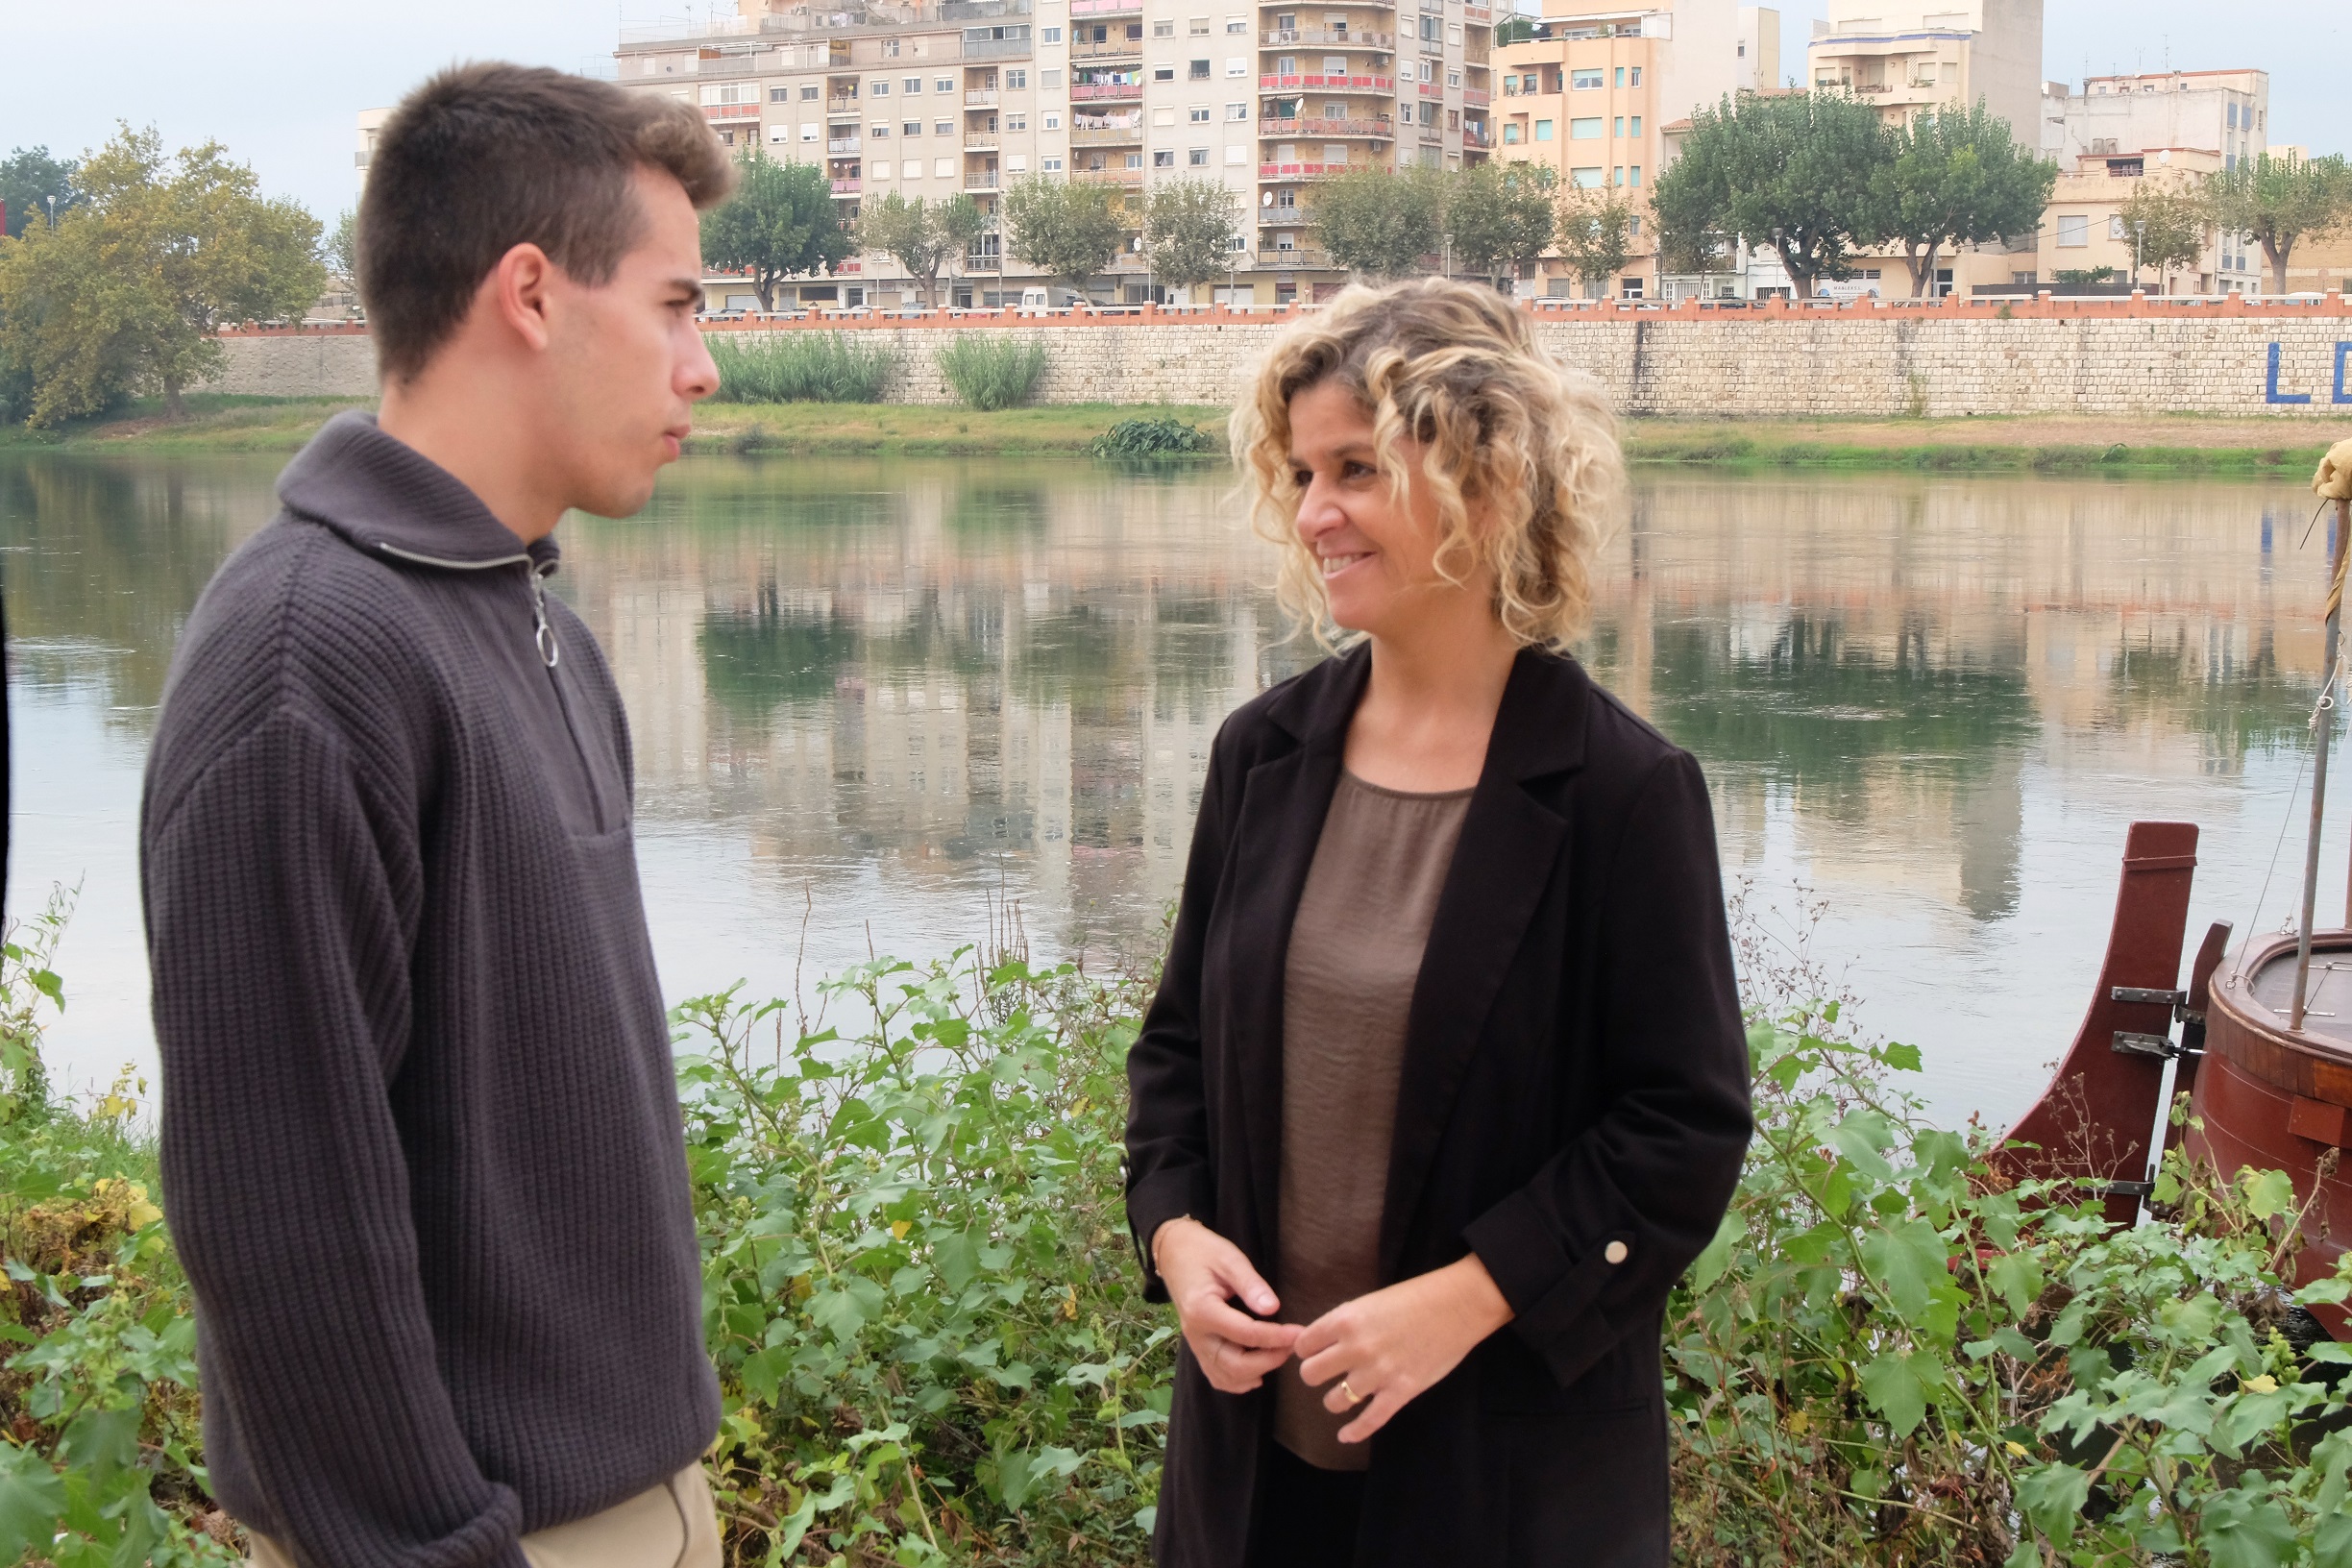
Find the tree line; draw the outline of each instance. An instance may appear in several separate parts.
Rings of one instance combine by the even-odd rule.
[[[103,147],[76,163],[53,159],[45,148],[20,150],[0,166],[0,199],[8,205],[7,235],[0,238],[0,418],[44,428],[110,411],[136,396],[160,395],[171,416],[184,414],[183,391],[216,373],[223,353],[210,335],[223,325],[249,320],[298,319],[318,298],[327,281],[320,222],[296,201],[262,196],[253,171],[213,141],[166,157],[156,131],[124,127]]]
[[[1799,297],[1813,297],[1824,281],[1850,278],[1862,255],[1892,250],[1905,263],[1915,298],[1928,294],[1940,262],[1964,246],[2018,241],[2038,234],[2059,170],[2014,140],[2008,126],[1982,104],[1950,106],[1897,126],[1882,124],[1874,108],[1846,93],[1741,94],[1696,112],[1677,160],[1655,181],[1653,195],[1664,269],[1696,274],[1723,267],[1739,241],[1776,253]],[[2134,243],[2134,272],[2195,265],[2216,234],[2245,234],[2262,248],[2278,292],[2285,292],[2288,259],[2299,240],[2352,225],[2352,171],[2340,156],[2306,160],[2263,155],[2201,177],[2187,175],[2169,184],[2144,177],[2119,208],[2123,234]]]

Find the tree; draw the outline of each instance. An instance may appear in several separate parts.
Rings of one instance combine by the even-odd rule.
[[[1536,37],[1536,23],[1534,18],[1521,13],[1513,13],[1495,25],[1492,37],[1493,46],[1500,47],[1507,44],[1533,40]]]
[[[776,285],[786,278],[828,271],[850,254],[852,246],[827,176],[814,164],[772,160],[757,145],[749,145],[738,157],[738,185],[732,199],[702,216],[701,238],[704,264],[720,271],[749,272],[763,310],[772,310]]]
[[[1107,270],[1123,246],[1128,227],[1115,189],[1105,184],[1078,183],[1039,174],[1017,181],[1007,187],[1002,202],[1007,243],[1015,255],[1087,297],[1094,276]]]
[[[2170,269],[2194,267],[2204,255],[2209,232],[2205,205],[2196,194],[2164,188],[2143,180],[2119,207],[2119,215],[2135,250],[2134,283],[2141,269],[2154,267],[2168,292]]]
[[[355,282],[356,278],[356,214],[353,208],[345,208],[338,216],[333,227],[328,231],[322,245],[321,256],[331,274],[347,282]]]
[[[2273,158],[2266,153],[2206,176],[2204,194],[2208,218],[2222,233],[2247,235],[2259,244],[2271,270],[2274,291],[2285,293],[2288,261],[2295,245],[2305,236],[2321,236],[2352,225],[2352,166],[2339,154],[2307,160],[2294,157]]]
[[[1507,268],[1514,279],[1522,268],[1531,266],[1554,240],[1556,176],[1547,165],[1487,162],[1467,167],[1448,181],[1444,215],[1456,262],[1486,275],[1491,282]]]
[[[210,142],[165,159],[157,132],[125,127],[76,172],[83,198],[54,228],[31,226],[21,239],[0,245],[0,355],[31,382],[29,423],[45,426],[99,413],[136,392],[160,391],[171,418],[184,416],[184,388],[216,372],[222,352],[208,334],[228,321],[295,317],[316,300],[325,283],[318,221],[293,200],[262,198],[251,168],[229,161],[221,145]]]
[[[1220,181],[1186,179],[1164,183],[1151,190],[1144,204],[1142,238],[1143,254],[1156,280],[1166,286],[1188,288],[1227,275],[1234,265],[1234,240],[1237,232],[1234,195]]]
[[[1876,172],[1887,159],[1887,139],[1874,110],[1843,92],[1801,92],[1767,96],[1746,91],[1695,112],[1678,159],[1657,178],[1652,197],[1664,250],[1683,257],[1718,246],[1712,235],[1735,235],[1776,251],[1799,297],[1813,298],[1817,280],[1850,277],[1849,256],[1873,232],[1872,192]]]
[[[51,215],[50,199],[55,198],[55,212],[61,217],[82,199],[75,182],[76,166],[70,162],[52,158],[46,146],[29,149],[17,148],[0,166],[0,203],[6,206],[6,234],[11,237],[21,236],[27,225],[37,217],[45,226]]]
[[[944,266],[965,250],[986,220],[970,198],[959,194],[933,206],[919,196],[911,202],[894,190],[877,203],[867,204],[856,224],[856,239],[864,249],[890,255],[923,284],[926,304],[936,305],[938,277]]]
[[[1561,257],[1590,292],[1594,282],[1605,283],[1616,277],[1629,258],[1634,209],[1631,204],[1603,187],[1572,187],[1562,194],[1556,214],[1556,245]]]
[[[1368,164],[1324,182],[1312,189],[1311,214],[1324,248],[1337,264],[1377,278],[1402,278],[1426,271],[1427,258],[1440,251],[1444,204],[1442,177],[1436,170],[1419,167],[1391,170]]]
[[[1876,238],[1899,246],[1911,278],[1913,299],[1928,295],[1942,253],[1956,246],[1997,241],[2037,230],[2058,171],[2015,142],[2007,122],[1991,113],[1981,98],[1972,106],[1951,105],[1887,131],[1887,157],[1875,166],[1870,230]]]

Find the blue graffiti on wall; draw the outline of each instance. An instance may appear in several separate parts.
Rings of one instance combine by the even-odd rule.
[[[2266,402],[2274,404],[2309,404],[2313,394],[2281,392],[2280,385],[2282,345],[2274,341],[2267,345]],[[2352,341],[2339,341],[2333,345],[2333,378],[2332,402],[2339,404],[2352,404],[2352,384],[2348,384],[2348,371],[2352,371]]]

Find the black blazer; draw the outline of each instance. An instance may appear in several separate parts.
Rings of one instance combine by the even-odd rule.
[[[1748,1066],[1708,798],[1698,764],[1599,688],[1574,660],[1531,650],[1517,657],[1437,907],[1409,1014],[1380,1241],[1384,1284],[1478,1254],[1517,1315],[1373,1437],[1359,1568],[1453,1561],[1498,1565],[1665,1565],[1669,1516],[1659,1321],[1668,1290],[1720,1224],[1752,1130]],[[1271,1280],[1277,1255],[1284,974],[1291,924],[1341,768],[1345,737],[1370,668],[1361,647],[1278,686],[1232,714],[1214,744],[1163,983],[1129,1057],[1128,1213],[1139,1252],[1162,1222],[1189,1213],[1237,1244]],[[1247,1396],[1217,1393],[1181,1347],[1154,1547],[1163,1568],[1238,1568],[1269,1422],[1271,1383]],[[1148,1294],[1166,1298],[1145,1257]]]

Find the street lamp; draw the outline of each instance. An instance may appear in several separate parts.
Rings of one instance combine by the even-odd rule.
[[[57,197],[53,192],[46,196],[46,201],[48,211],[48,227],[54,231]]]

